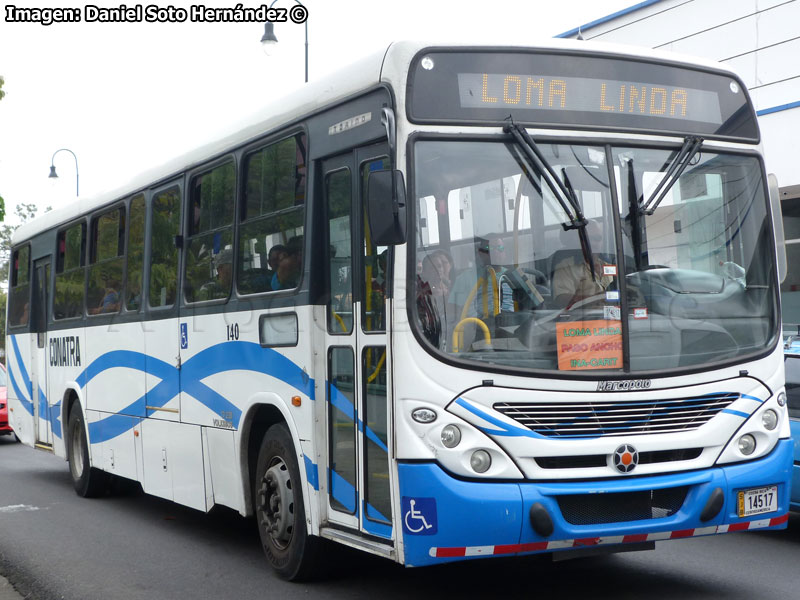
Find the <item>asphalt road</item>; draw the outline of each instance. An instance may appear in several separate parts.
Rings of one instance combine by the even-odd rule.
[[[253,522],[225,509],[205,514],[145,495],[134,486],[96,500],[79,499],[72,488],[65,461],[0,436],[0,571],[25,598],[77,600],[208,598],[222,599],[369,598],[391,599],[454,598],[523,598],[541,597],[611,599],[674,599],[712,598],[760,600],[800,598],[800,585],[796,568],[800,560],[800,515],[791,517],[788,531],[740,533],[659,543],[654,551],[636,552],[553,563],[543,558],[481,560],[423,569],[405,569],[385,560],[337,547],[331,558],[331,574],[325,581],[308,584],[289,584],[272,575],[263,558]]]

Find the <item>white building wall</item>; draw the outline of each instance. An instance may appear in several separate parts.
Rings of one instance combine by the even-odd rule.
[[[768,170],[776,174],[785,197],[800,196],[800,145],[794,139],[800,135],[800,0],[647,0],[618,13],[581,26],[580,33],[583,39],[637,45],[703,57],[721,62],[738,72],[750,90],[759,118]],[[577,38],[579,32],[577,28],[558,37]]]

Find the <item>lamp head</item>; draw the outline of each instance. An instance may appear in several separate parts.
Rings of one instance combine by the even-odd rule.
[[[274,24],[269,21],[265,23],[265,30],[263,35],[261,39],[262,49],[265,53],[265,54],[269,55],[272,49],[278,40],[274,32]]]
[[[58,176],[56,172],[56,169],[54,165],[51,165],[50,170],[49,178],[58,178]]]

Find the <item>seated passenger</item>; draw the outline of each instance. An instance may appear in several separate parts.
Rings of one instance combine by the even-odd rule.
[[[232,250],[226,247],[217,254],[214,261],[216,279],[201,286],[198,295],[197,300],[209,300],[227,298],[230,293],[232,278]]]
[[[290,239],[286,246],[286,252],[282,254],[272,279],[272,290],[294,289],[298,285],[302,271],[303,249],[303,240],[302,236],[297,236]]]

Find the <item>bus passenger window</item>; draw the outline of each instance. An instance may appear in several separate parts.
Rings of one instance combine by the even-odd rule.
[[[186,253],[184,294],[187,302],[227,299],[231,293],[232,274],[233,234],[232,227],[235,196],[235,168],[232,161],[192,178],[190,195],[189,236],[186,246]]]
[[[87,304],[87,312],[91,315],[114,313],[119,311],[124,258],[125,207],[119,207],[92,220],[91,229],[90,258]]]
[[[79,317],[83,313],[85,273],[84,260],[85,238],[85,223],[78,223],[67,229],[59,232],[57,240],[55,291],[53,302],[54,318],[61,319]]]
[[[27,245],[14,251],[13,255],[9,296],[8,323],[9,327],[23,326],[28,324],[30,311],[30,246]]]
[[[178,253],[174,239],[180,229],[180,193],[177,187],[158,193],[152,202],[151,247],[149,294],[149,302],[151,307],[165,307],[174,304],[176,295],[178,268]]]
[[[125,295],[126,299],[126,309],[130,311],[139,311],[141,306],[144,258],[145,218],[145,209],[144,196],[140,194],[132,199],[130,205],[130,211],[127,258],[127,278]]]
[[[245,188],[241,219],[237,265],[237,288],[240,294],[250,294],[296,288],[299,284],[302,267],[302,256],[305,195],[306,151],[306,135],[299,134],[275,143],[247,156],[244,169]]]

